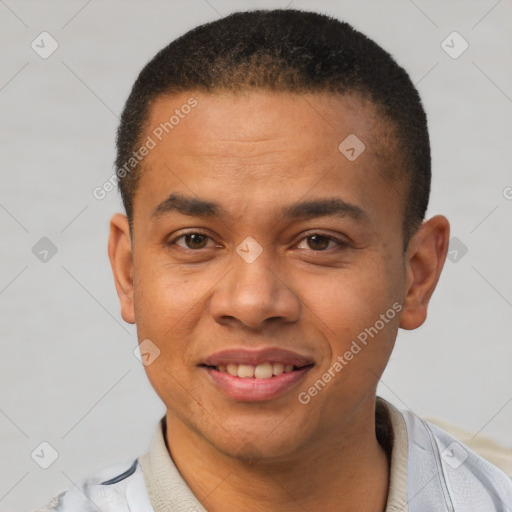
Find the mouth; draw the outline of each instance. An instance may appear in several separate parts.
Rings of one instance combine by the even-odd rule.
[[[224,394],[237,401],[246,402],[258,402],[270,400],[282,395],[297,385],[314,365],[312,360],[297,353],[281,349],[267,349],[256,351],[241,350],[228,350],[212,355],[199,365],[208,375],[211,382]]]
[[[239,363],[231,363],[219,364],[214,366],[204,365],[199,365],[211,370],[232,375],[230,376],[246,379],[268,379],[282,375],[282,374],[297,371],[307,366],[313,366],[311,365],[306,365],[298,366],[291,364],[286,364],[278,362],[265,362],[256,365]]]

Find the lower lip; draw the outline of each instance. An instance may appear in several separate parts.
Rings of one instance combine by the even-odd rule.
[[[287,372],[280,375],[265,379],[249,378],[242,378],[234,376],[224,372],[220,372],[212,368],[204,368],[212,380],[220,389],[226,395],[235,400],[243,402],[259,402],[271,400],[282,395],[298,384],[312,367],[308,366],[291,372]]]

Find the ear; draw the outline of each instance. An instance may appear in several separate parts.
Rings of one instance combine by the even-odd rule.
[[[423,223],[417,232],[411,239],[407,248],[405,261],[406,267],[406,285],[404,305],[401,317],[400,327],[404,329],[414,329],[422,325],[426,319],[428,304],[439,279],[447,255],[450,229],[449,222],[444,216],[438,215]]]
[[[127,323],[135,324],[134,298],[133,275],[133,264],[130,229],[127,217],[121,214],[115,214],[110,221],[110,230],[108,246],[108,253],[114,276],[115,285],[120,300],[122,317]]]

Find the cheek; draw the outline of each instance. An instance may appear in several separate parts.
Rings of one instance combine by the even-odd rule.
[[[155,257],[149,251],[139,259],[135,270],[137,277],[135,285],[135,307],[137,315],[137,322],[152,330],[171,329],[175,323],[189,313],[204,294],[206,285],[201,286],[201,282],[194,280],[179,268],[173,267],[161,257]]]
[[[375,380],[373,374],[380,374],[386,364],[393,347],[398,329],[403,297],[400,286],[401,281],[399,263],[389,264],[392,260],[380,257],[349,269],[341,269],[333,273],[330,279],[318,276],[317,281],[308,283],[307,305],[317,317],[316,324],[322,331],[328,341],[323,370],[330,368],[342,356],[343,371],[337,372],[346,375],[341,380],[347,379],[361,381]]]
[[[145,264],[141,261],[139,274],[135,284],[134,300],[138,339],[142,341],[148,339],[157,346],[160,351],[158,363],[164,362],[168,365],[182,359],[188,340],[188,325],[194,314],[194,306],[198,302],[197,293],[188,287],[188,278],[181,276],[177,272],[168,270],[152,261]],[[148,374],[157,371],[159,364],[146,367]]]
[[[322,276],[309,280],[304,291],[304,300],[312,311],[320,317],[327,327],[334,333],[351,332],[355,329],[366,326],[369,322],[374,323],[381,313],[385,313],[399,297],[398,288],[391,277],[391,270],[375,266],[374,270],[348,269],[341,269],[335,272],[328,278]]]

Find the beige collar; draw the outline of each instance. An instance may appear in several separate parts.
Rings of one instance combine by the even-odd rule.
[[[165,415],[160,421],[150,447],[149,452],[139,458],[150,500],[155,512],[207,512],[192,492],[181,476],[167,450],[165,439]],[[378,409],[387,411],[393,438],[392,443],[390,483],[386,512],[407,512],[407,456],[408,444],[406,427],[402,415],[394,406],[378,397],[379,404],[383,406]]]

